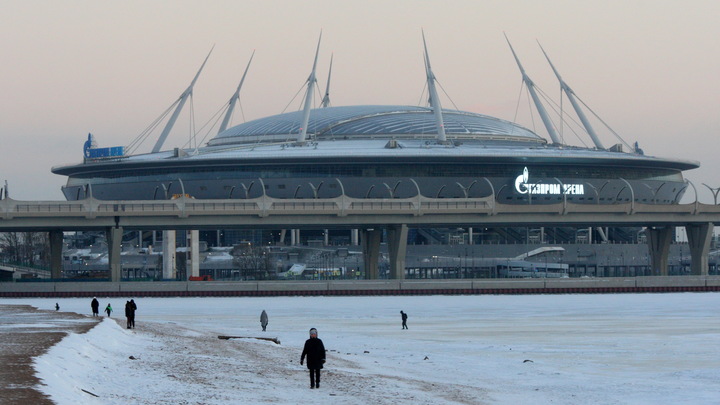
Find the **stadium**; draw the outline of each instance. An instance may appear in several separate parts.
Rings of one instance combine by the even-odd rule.
[[[192,88],[195,80],[176,102],[176,110],[150,153],[131,154],[128,147],[97,148],[91,135],[85,145],[85,156],[82,163],[52,168],[53,173],[69,177],[62,191],[67,199],[138,200],[169,199],[182,194],[197,199],[251,199],[263,196],[281,199],[333,198],[343,195],[355,198],[383,199],[408,198],[419,195],[434,198],[465,198],[493,196],[501,204],[549,204],[565,200],[579,204],[618,204],[633,201],[650,204],[677,204],[687,187],[682,172],[699,167],[697,162],[648,156],[637,146],[623,142],[605,148],[580,106],[577,97],[550,63],[593,145],[580,147],[563,144],[557,134],[558,124],[552,121],[537,94],[536,88],[513,51],[525,84],[549,135],[549,140],[527,128],[509,121],[478,113],[442,108],[426,48],[425,59],[429,104],[424,106],[381,105],[329,106],[329,84],[320,108],[312,108],[316,76],[317,55],[308,81],[303,110],[270,116],[227,127],[243,81],[229,102],[226,117],[216,136],[200,147],[163,149],[163,144]]]
[[[645,156],[637,153],[627,153],[550,144],[530,130],[496,118],[462,111],[442,110],[448,144],[437,143],[433,115],[431,108],[399,106],[344,106],[311,110],[308,128],[308,143],[297,146],[293,135],[298,133],[302,112],[285,113],[248,122],[223,131],[197,152],[176,150],[116,158],[89,160],[82,164],[53,169],[55,173],[69,176],[64,192],[68,199],[84,198],[90,185],[94,198],[109,200],[135,200],[165,198],[163,191],[172,183],[177,186],[170,192],[180,193],[178,179],[182,180],[185,193],[199,199],[222,198],[255,198],[263,193],[272,198],[327,198],[340,196],[342,186],[346,195],[358,198],[408,198],[419,193],[428,197],[450,198],[487,196],[494,189],[500,202],[526,204],[533,194],[536,202],[558,202],[563,198],[558,186],[562,185],[570,202],[608,204],[629,201],[631,195],[625,180],[633,186],[636,201],[665,204],[676,203],[685,187],[681,171],[697,167],[692,163]],[[516,179],[524,174],[523,181],[516,185]]]

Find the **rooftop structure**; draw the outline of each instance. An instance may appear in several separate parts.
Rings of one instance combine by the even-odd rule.
[[[424,57],[429,102],[427,106],[372,105],[329,107],[329,79],[320,108],[312,108],[320,39],[307,85],[302,110],[265,117],[230,127],[229,119],[250,65],[246,68],[239,85],[228,103],[228,109],[218,134],[204,145],[197,148],[162,150],[163,143],[203,67],[176,103],[177,107],[150,154],[130,154],[131,147],[120,149],[120,153],[98,153],[90,142],[83,163],[52,168],[54,173],[69,176],[63,191],[67,199],[81,199],[91,195],[97,199],[120,200],[163,199],[181,193],[200,199],[249,198],[265,195],[277,198],[327,198],[346,195],[358,198],[402,198],[417,195],[445,198],[480,197],[494,194],[499,202],[512,204],[553,203],[565,198],[576,203],[607,204],[635,201],[659,204],[677,204],[687,186],[681,172],[700,166],[696,162],[647,156],[637,147],[624,148],[619,144],[606,149],[584,114],[574,93],[551,65],[595,147],[575,147],[561,143],[550,119],[517,55],[511,50],[550,137],[550,142],[528,128],[488,115],[442,108],[435,86],[435,78],[423,35]]]

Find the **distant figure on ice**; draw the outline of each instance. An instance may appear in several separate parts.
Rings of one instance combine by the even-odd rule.
[[[127,329],[131,329],[131,306],[130,301],[126,301],[125,308],[126,323]]]
[[[137,310],[137,306],[132,298],[131,300],[126,302],[125,311],[126,316],[127,320],[127,328],[130,329],[135,327],[135,311]]]
[[[262,327],[262,331],[266,331],[266,327],[268,324],[268,316],[265,310],[263,310],[260,317],[260,322]]]
[[[130,302],[126,300],[125,309],[126,323],[127,329],[130,329]]]
[[[300,364],[302,365],[305,358],[307,355],[307,366],[310,376],[310,389],[319,388],[320,378],[320,369],[322,369],[326,359],[325,349],[322,340],[317,337],[318,333],[315,328],[311,328],[309,332],[310,338],[305,343],[301,358]]]
[[[110,303],[109,302],[104,311],[106,312],[108,317],[110,317],[113,310]]]
[[[95,296],[91,302],[91,305],[93,317],[99,316],[99,303]]]
[[[407,322],[408,315],[401,310],[400,313],[401,313],[402,325],[402,329],[408,329],[406,322]]]
[[[59,311],[60,308],[58,303],[56,303],[55,306],[55,310],[58,311]]]
[[[131,308],[131,324],[132,328],[135,328],[135,313],[137,309],[137,306],[133,299],[130,300]]]

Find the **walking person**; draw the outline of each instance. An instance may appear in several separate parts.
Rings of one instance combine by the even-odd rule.
[[[260,321],[262,329],[262,331],[266,331],[266,327],[268,324],[268,316],[265,310],[263,310],[260,317]]]
[[[99,316],[99,303],[95,296],[91,302],[91,306],[93,317],[95,317]]]
[[[130,319],[129,319],[131,327],[135,329],[135,313],[137,309],[137,305],[132,298],[130,301]]]
[[[108,317],[110,317],[113,310],[110,303],[109,302],[104,311],[106,312]]]
[[[131,316],[130,311],[131,313],[131,306],[130,301],[126,301],[125,308],[126,323],[127,329],[131,329],[131,322],[130,320]]]
[[[322,369],[326,359],[325,349],[322,340],[317,337],[318,335],[317,329],[311,328],[309,332],[310,338],[305,343],[301,358],[300,364],[302,365],[305,358],[307,355],[307,366],[310,376],[310,389],[319,388],[320,378],[320,369]]]
[[[402,329],[408,329],[407,325],[406,321],[407,322],[408,315],[401,310],[400,313],[401,313],[402,325]]]

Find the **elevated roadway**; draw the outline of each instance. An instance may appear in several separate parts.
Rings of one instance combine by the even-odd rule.
[[[50,278],[51,274],[50,270],[41,269],[19,265],[4,263],[0,263],[0,270],[5,272],[12,273],[14,278],[20,278],[25,275],[33,277],[46,278]]]
[[[353,228],[392,225],[411,225],[415,227],[427,227],[457,225],[468,226],[524,226],[528,225],[563,226],[655,226],[720,223],[720,206],[699,203],[668,205],[633,203],[607,205],[564,202],[552,204],[500,204],[492,198],[463,198],[443,199],[420,197],[405,199],[356,199],[345,197],[326,199],[275,199],[267,197],[252,199],[202,200],[183,197],[173,200],[143,201],[108,201],[91,198],[77,201],[18,201],[7,198],[0,201],[0,231],[104,229],[110,227],[122,227],[126,229],[200,229],[272,227],[276,226],[318,228],[329,226]]]
[[[0,201],[0,231],[50,231],[52,278],[59,278],[61,265],[62,231],[105,230],[108,234],[111,280],[120,280],[120,240],[124,230],[228,229],[247,228],[317,229],[336,228],[360,229],[367,276],[377,279],[377,266],[382,229],[387,230],[390,259],[390,277],[401,279],[404,273],[404,261],[408,228],[459,226],[463,227],[532,226],[648,226],[648,241],[653,272],[658,275],[667,275],[667,260],[673,226],[684,226],[687,230],[692,260],[692,275],[707,275],[708,254],[713,227],[720,223],[720,206],[697,203],[672,205],[643,204],[633,201],[615,205],[577,204],[565,200],[551,204],[533,204],[530,199],[527,205],[501,204],[494,197],[438,199],[419,196],[406,199],[356,199],[344,196],[328,199],[276,199],[264,196],[253,199],[198,200],[183,196],[173,200],[149,201],[109,201],[90,198],[77,201],[18,201],[7,198]]]

